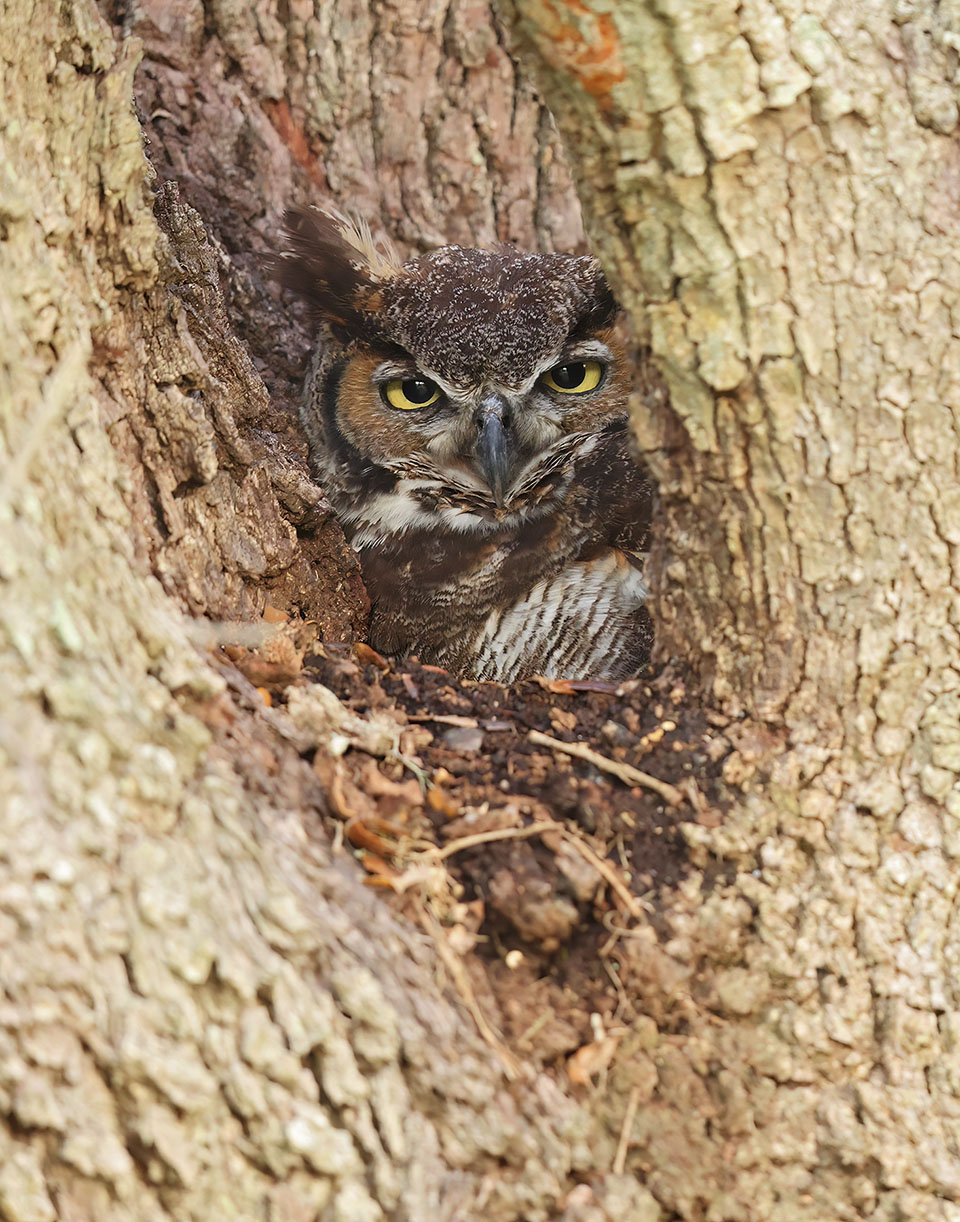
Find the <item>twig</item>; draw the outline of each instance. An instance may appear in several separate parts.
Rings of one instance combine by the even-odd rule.
[[[692,777],[688,777],[683,780],[682,787],[684,793],[691,805],[697,813],[700,816],[708,813],[710,809],[709,804],[697,784],[696,780]]]
[[[476,718],[456,715],[412,714],[407,714],[407,720],[413,722],[429,722],[465,728],[478,728],[478,722]]]
[[[586,844],[584,840],[565,827],[554,825],[565,841],[573,846],[601,876],[615,892],[632,916],[639,921],[644,919],[644,911],[642,906],[629,890],[610,863],[601,858]]]
[[[437,852],[438,859],[442,860],[460,851],[480,844],[503,840],[528,838],[552,830],[563,832],[563,827],[554,820],[529,825],[525,827],[496,829],[488,832],[478,833],[463,837],[453,841]]]
[[[601,922],[606,930],[610,933],[610,937],[600,949],[599,954],[601,958],[608,955],[621,937],[630,938],[647,937],[646,931],[627,927],[616,924],[617,913],[609,911],[601,918]],[[646,899],[638,898],[637,902],[649,913],[654,911],[653,905]]]
[[[639,1106],[641,1091],[638,1086],[634,1086],[630,1093],[626,1107],[617,1150],[612,1166],[612,1174],[617,1175],[623,1175],[629,1143],[634,1120]]]
[[[438,860],[442,860],[462,850],[486,843],[507,840],[518,840],[553,832],[572,845],[601,876],[616,894],[633,917],[639,921],[644,919],[644,907],[632,894],[612,866],[592,850],[581,837],[558,822],[552,820],[532,824],[526,827],[498,829],[459,838],[436,852]]]
[[[614,986],[618,999],[617,1006],[613,1016],[614,1020],[620,1019],[629,1006],[627,994],[617,972],[606,957],[601,957],[600,962]]]
[[[530,1042],[535,1035],[555,1016],[555,1012],[552,1006],[548,1006],[517,1038],[515,1042],[518,1047],[524,1043]]]
[[[676,787],[630,765],[609,759],[583,744],[565,742],[536,730],[531,730],[527,733],[529,741],[586,761],[601,769],[610,773],[628,785],[644,787],[657,793],[672,806],[680,805],[684,800],[684,794]]]
[[[484,1042],[498,1055],[507,1077],[515,1081],[521,1074],[521,1064],[505,1045],[499,1035],[481,1011],[468,975],[460,958],[451,948],[442,928],[427,908],[417,902],[415,908],[421,924],[433,941],[440,959],[451,975],[455,986],[464,1004],[470,1013]]]

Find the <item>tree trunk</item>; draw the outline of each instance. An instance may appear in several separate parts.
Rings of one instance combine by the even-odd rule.
[[[934,4],[656,3],[622,6],[514,1],[511,13],[568,145],[591,232],[665,384],[636,409],[637,428],[662,492],[652,568],[659,656],[680,658],[706,697],[753,718],[724,773],[745,793],[717,830],[695,832],[702,851],[738,862],[734,889],[751,908],[749,930],[734,963],[706,947],[706,908],[683,933],[699,1014],[685,1050],[688,1080],[706,1085],[717,1110],[670,1205],[686,1218],[722,1178],[710,1218],[948,1218],[959,1208],[957,897],[960,801],[957,502],[960,347],[958,339],[956,12]]]
[[[657,374],[635,417],[663,496],[652,566],[659,648],[739,720],[724,770],[728,811],[685,825],[697,870],[651,896],[651,917],[627,938],[620,987],[639,1011],[598,1089],[584,1094],[563,1072],[498,1057],[443,980],[433,943],[391,912],[326,840],[317,818],[330,796],[304,755],[334,749],[329,710],[303,688],[288,710],[265,708],[255,688],[202,646],[217,638],[191,618],[255,619],[267,605],[317,621],[326,640],[362,633],[365,602],[355,563],[307,470],[290,410],[310,337],[264,285],[257,263],[286,204],[310,197],[335,201],[389,230],[405,249],[496,239],[573,249],[583,238],[554,127],[483,4],[119,4],[7,2],[0,16],[0,522],[0,983],[0,1216],[12,1221],[145,1218],[706,1220],[951,1219],[960,1207],[960,1008],[954,990],[960,753],[953,493],[957,456],[954,39],[952,9],[931,4],[567,4],[514,0],[505,13],[559,120],[595,239]],[[403,729],[384,715],[349,727],[404,754]],[[147,53],[135,89],[160,187],[155,202],[133,99],[139,37]]]

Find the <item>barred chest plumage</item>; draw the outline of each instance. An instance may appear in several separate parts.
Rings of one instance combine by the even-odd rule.
[[[644,609],[646,592],[641,573],[610,548],[593,560],[570,563],[537,579],[515,598],[506,598],[498,577],[486,566],[458,573],[456,579],[423,588],[392,579],[388,588],[380,585],[383,553],[364,566],[375,598],[370,640],[386,653],[414,653],[422,660],[477,679],[508,683],[533,674],[555,677],[625,678],[635,673],[649,648],[649,625]],[[417,604],[429,600],[420,614]]]
[[[653,486],[633,455],[625,408],[630,374],[613,326],[617,310],[597,264],[590,258],[448,248],[401,266],[373,248],[368,238],[313,210],[288,217],[290,252],[281,264],[281,278],[312,302],[323,329],[307,385],[302,417],[316,471],[360,557],[372,604],[370,643],[384,654],[411,654],[465,676],[509,682],[538,672],[549,677],[622,678],[637,672],[652,642],[643,571]]]

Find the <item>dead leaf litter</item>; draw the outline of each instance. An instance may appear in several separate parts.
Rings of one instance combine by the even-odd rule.
[[[508,688],[493,683],[465,681],[409,658],[396,665],[365,646],[325,645],[306,655],[296,684],[271,691],[275,708],[285,701],[294,739],[312,764],[327,801],[323,816],[334,844],[350,848],[387,901],[443,943],[439,955],[484,1037],[512,1074],[518,1064],[511,1050],[543,1062],[597,1046],[593,1022],[632,1019],[619,958],[653,932],[663,891],[679,886],[691,870],[683,823],[713,824],[723,815],[716,782],[730,748],[718,718],[684,710],[684,690],[674,677],[653,674],[622,684],[537,679]]]
[[[571,1082],[598,1081],[629,1022],[644,1021],[637,988],[652,940],[662,934],[661,898],[690,879],[689,826],[716,827],[723,818],[723,781],[732,764],[738,729],[718,713],[690,711],[683,684],[667,671],[622,683],[537,678],[511,687],[460,679],[410,658],[396,664],[365,645],[316,645],[316,626],[278,613],[263,616],[270,626],[260,641],[217,627],[227,686],[309,760],[324,801],[320,814],[335,852],[351,851],[387,902],[433,937],[443,967],[482,1035],[512,1077],[532,1061],[563,1059]]]

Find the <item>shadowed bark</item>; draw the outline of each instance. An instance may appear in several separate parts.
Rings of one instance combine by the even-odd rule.
[[[195,618],[256,620],[266,604],[316,620],[328,640],[362,634],[366,606],[355,563],[307,470],[291,407],[310,338],[263,280],[258,263],[286,203],[329,199],[366,216],[411,250],[453,239],[578,249],[579,215],[552,123],[484,4],[120,4],[7,2],[0,21],[0,685],[0,1215],[13,1221],[138,1218],[713,1220],[951,1219],[960,1199],[956,894],[960,759],[955,488],[957,467],[956,35],[946,6],[903,4],[514,3],[503,6],[521,61],[536,68],[567,145],[592,234],[660,380],[636,405],[637,430],[663,490],[653,576],[660,655],[678,657],[706,697],[738,715],[724,772],[729,812],[684,825],[696,869],[654,897],[628,939],[634,1021],[596,1090],[583,1091],[564,1072],[492,1053],[451,987],[458,966],[379,900],[322,834],[329,761],[349,734],[374,755],[407,757],[415,744],[388,712],[352,722],[307,686],[274,710],[207,646],[219,638]]]

